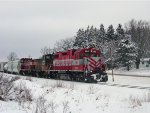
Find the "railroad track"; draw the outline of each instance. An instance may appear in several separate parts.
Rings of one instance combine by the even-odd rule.
[[[99,82],[98,84],[102,85],[111,86],[122,87],[129,88],[142,89],[150,90],[150,87],[144,86],[130,85],[123,84],[111,83],[103,83]]]
[[[121,74],[116,74],[114,73],[113,75],[116,76],[128,76],[135,77],[139,77],[150,78],[150,74],[149,76],[143,75],[133,75]],[[112,74],[111,73],[106,73],[111,76]]]

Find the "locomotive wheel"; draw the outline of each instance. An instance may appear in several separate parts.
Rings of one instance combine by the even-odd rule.
[[[107,74],[103,80],[103,82],[107,82],[108,81],[108,77]]]
[[[19,74],[22,75],[23,75],[23,72],[21,70]]]
[[[108,76],[106,74],[104,78],[103,76],[102,79],[100,82],[107,82],[108,80]]]

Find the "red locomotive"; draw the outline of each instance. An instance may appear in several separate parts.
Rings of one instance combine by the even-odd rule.
[[[77,50],[73,49],[63,52],[58,52],[53,55],[53,64],[52,61],[48,71],[50,77],[53,78],[66,79],[80,81],[85,81],[89,82],[96,81],[101,81],[106,82],[108,79],[108,77],[105,71],[105,66],[103,61],[104,61],[99,50],[95,48],[85,48]]]
[[[33,76],[45,77],[57,79],[61,79],[72,80],[89,82],[98,81],[106,82],[108,79],[108,77],[105,71],[105,68],[104,61],[99,50],[95,48],[82,48],[84,49],[79,49],[77,50],[73,49],[62,52],[57,52],[53,54],[49,54],[45,55],[40,59],[23,59],[19,60],[18,66],[15,67],[19,67],[17,71],[18,73],[25,74],[29,74]],[[5,67],[9,67],[9,63],[7,63]],[[12,71],[16,69],[11,70]]]

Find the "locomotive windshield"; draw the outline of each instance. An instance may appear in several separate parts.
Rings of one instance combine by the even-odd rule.
[[[90,51],[89,50],[85,50],[85,54],[83,54],[87,57],[91,56],[90,55]]]
[[[97,57],[97,54],[95,53],[91,53],[91,57]]]
[[[94,51],[91,51],[91,57],[97,57],[98,56],[96,50],[92,50]]]
[[[90,50],[92,51],[88,50],[85,50],[84,55],[86,57],[97,57],[98,55],[97,56],[97,51],[95,50]]]

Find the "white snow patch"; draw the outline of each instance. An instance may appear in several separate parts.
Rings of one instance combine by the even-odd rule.
[[[38,97],[43,96],[46,101],[45,106],[49,104],[49,107],[47,107],[47,112],[51,113],[51,109],[50,105],[52,105],[52,102],[55,107],[54,109],[55,113],[101,113],[99,112],[106,113],[149,113],[150,109],[150,91],[142,89],[134,89],[122,87],[109,86],[97,84],[92,84],[76,82],[64,81],[60,81],[47,79],[35,78],[33,76],[31,81],[23,79],[26,77],[20,77],[22,78],[16,81],[15,80],[15,85],[19,85],[21,83],[25,84],[27,88],[29,88],[31,91],[33,97],[33,101],[29,104],[25,103],[25,106],[19,106],[17,102],[11,101],[6,102],[0,101],[0,113],[35,113],[35,110],[37,102]],[[119,83],[120,82],[123,82],[123,79],[119,78],[121,79],[117,79]],[[109,76],[109,80],[110,79],[108,83],[111,82],[111,76]],[[62,84],[58,88],[58,83]],[[132,81],[133,85],[135,81]],[[141,86],[141,83],[137,84]],[[137,100],[139,102],[137,102],[133,100]],[[64,107],[65,102],[66,106]],[[12,76],[14,75],[9,75]]]

